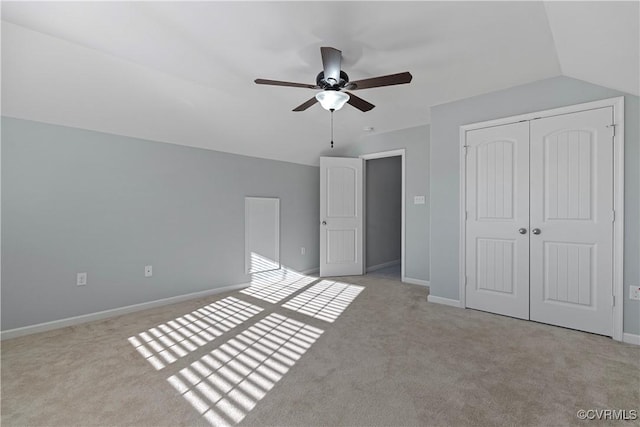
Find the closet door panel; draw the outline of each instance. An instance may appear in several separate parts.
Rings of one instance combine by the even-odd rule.
[[[471,131],[467,133],[466,176],[466,267],[467,281],[465,301],[468,307],[525,319],[529,319],[529,255],[528,232],[529,204],[529,123],[516,123],[507,125]],[[526,233],[520,234],[519,229],[524,229]]]
[[[530,236],[531,300],[531,320],[607,335],[612,335],[612,251],[613,225],[612,221],[613,199],[613,133],[608,125],[613,124],[611,107],[592,110],[531,121],[531,228],[540,231]]]

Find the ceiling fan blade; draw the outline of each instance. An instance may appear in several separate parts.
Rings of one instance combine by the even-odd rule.
[[[263,79],[256,79],[253,81],[257,84],[267,85],[282,86],[315,89],[320,89],[317,85],[298,83],[282,81]]]
[[[297,112],[306,110],[307,109],[313,105],[318,102],[316,98],[314,97],[310,99],[292,110]]]
[[[351,93],[347,92],[346,92],[350,97],[347,103],[364,112],[369,111],[374,108],[376,106],[355,95]]]
[[[341,64],[341,60],[342,56],[341,51],[331,47],[321,47],[321,52],[324,71],[324,78],[328,83],[335,84],[339,83],[340,79]],[[332,81],[328,79],[334,79]]]
[[[394,74],[371,78],[359,80],[357,81],[349,82],[349,89],[353,90],[357,90],[371,88],[394,85],[410,83],[412,79],[412,75],[408,72]],[[355,88],[351,86],[355,84]]]

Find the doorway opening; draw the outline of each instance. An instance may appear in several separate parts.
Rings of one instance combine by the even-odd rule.
[[[363,155],[364,165],[364,181],[365,185],[364,198],[365,209],[364,248],[365,274],[372,276],[401,281],[404,279],[404,175],[404,150],[393,151]]]

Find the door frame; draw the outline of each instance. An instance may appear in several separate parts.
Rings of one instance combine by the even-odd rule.
[[[459,262],[459,295],[460,307],[466,308],[466,147],[466,133],[473,130],[556,116],[607,107],[613,107],[614,132],[613,159],[614,187],[613,191],[614,199],[613,207],[614,211],[613,232],[613,287],[612,292],[614,300],[613,313],[613,340],[623,341],[624,284],[623,279],[624,245],[624,96],[601,100],[524,114],[464,125],[460,126],[460,144],[459,148],[460,168],[460,205],[459,215],[460,219]]]
[[[405,195],[406,191],[406,149],[396,149],[398,150],[393,150],[360,155],[359,158],[363,159],[363,202],[364,224],[366,228],[366,185],[366,176],[367,160],[370,160],[383,158],[401,156],[401,244],[401,281],[405,283],[405,240],[405,219],[406,221],[405,213],[406,209],[405,204],[406,199]],[[366,273],[366,229],[363,233],[363,253],[365,265],[364,269]]]

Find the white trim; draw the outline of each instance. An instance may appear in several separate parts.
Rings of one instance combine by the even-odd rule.
[[[612,106],[614,110],[619,103],[623,103],[624,96],[600,100],[572,105],[546,110],[529,113],[486,121],[462,125],[461,130],[467,131],[510,124],[522,121],[528,121],[536,119],[561,115],[566,114]]]
[[[365,154],[359,156],[359,158],[363,159],[364,167],[363,175],[366,177],[366,161],[376,159],[399,156],[401,157],[401,221],[401,281],[405,282],[406,250],[405,251],[406,219],[406,149],[397,149],[388,151]],[[363,196],[366,192],[366,186],[363,190]],[[366,209],[365,210],[365,222],[366,220]],[[364,205],[366,207],[366,201]]]
[[[2,154],[1,140],[0,143],[0,230],[2,230],[2,214],[1,216],[2,210],[2,198],[1,196],[2,182],[1,176],[2,178],[2,157],[1,152]],[[1,243],[2,239],[0,237],[0,289],[2,289],[2,267],[1,269],[2,263],[2,247]],[[1,10],[0,12],[0,18],[1,16]],[[1,87],[0,89],[0,95],[1,93]],[[0,123],[0,127],[1,129],[1,125]],[[0,235],[1,237],[1,232]]]
[[[466,170],[467,166],[466,161],[466,152],[465,148],[466,142],[466,134],[467,130],[462,125],[460,128],[460,145],[459,149],[460,163],[460,181],[459,185],[460,203],[459,218],[460,222],[459,245],[459,299],[460,307],[466,308],[466,221]]]
[[[367,266],[365,270],[367,273],[375,271],[382,269],[400,264],[401,264],[401,260],[397,258],[397,260],[390,261],[388,262],[382,263],[368,267]]]
[[[384,158],[391,157],[400,156],[404,156],[406,150],[404,149],[396,149],[398,150],[393,150],[373,153],[360,155],[359,157],[364,160],[368,160]]]
[[[430,281],[419,279],[408,277],[404,277],[402,280],[403,283],[406,283],[418,285],[429,287],[430,285]]]
[[[623,277],[624,261],[624,141],[624,97],[619,97],[611,100],[611,104],[613,107],[613,115],[615,136],[614,137],[614,203],[615,217],[613,239],[613,269],[614,273],[613,282],[613,293],[616,303],[613,308],[613,339],[618,341],[624,340],[623,329],[623,309],[625,297]]]
[[[613,107],[615,129],[614,146],[614,203],[615,215],[613,245],[613,269],[614,273],[612,290],[616,303],[613,309],[613,327],[612,336],[614,340],[620,341],[624,339],[623,328],[623,309],[625,297],[623,279],[624,245],[624,96],[601,100],[530,113],[460,126],[460,209],[459,214],[460,220],[459,261],[459,295],[461,307],[466,307],[465,294],[465,279],[466,261],[465,257],[466,229],[465,213],[466,209],[466,159],[464,147],[466,140],[466,132],[474,130],[541,118],[555,116],[606,107]]]
[[[629,344],[640,345],[640,335],[628,333],[623,333],[622,336],[622,341]]]
[[[151,301],[87,314],[67,318],[23,327],[7,330],[0,332],[0,340],[8,339],[61,328],[109,318],[121,315],[163,306],[222,293],[242,289],[251,285],[248,283],[244,283],[217,288]]]
[[[459,308],[464,308],[464,306],[462,305],[460,300],[451,299],[442,297],[438,297],[433,295],[428,295],[427,297],[427,301],[431,303],[434,303]]]

